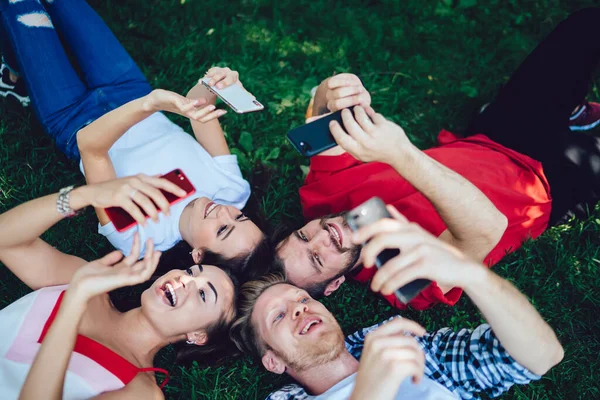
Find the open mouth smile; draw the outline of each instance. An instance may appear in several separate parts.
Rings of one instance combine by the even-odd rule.
[[[318,318],[314,317],[310,317],[310,318],[305,319],[302,324],[302,328],[299,333],[299,335],[305,335],[310,332],[313,328],[321,324],[322,320]]]
[[[215,209],[219,206],[219,205],[212,201],[207,204],[205,209],[204,218],[205,218]]]
[[[176,292],[172,285],[172,284],[167,282],[161,289],[162,289],[166,298],[172,307],[176,307],[178,299],[177,298]]]
[[[327,224],[328,230],[332,239],[336,244],[338,248],[338,249],[342,249],[343,242],[342,241],[342,236],[340,231],[338,227],[334,224]]]

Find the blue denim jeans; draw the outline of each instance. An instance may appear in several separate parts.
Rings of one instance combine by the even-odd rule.
[[[0,0],[0,22],[3,57],[9,68],[20,75],[24,80],[35,113],[46,132],[56,141],[57,147],[71,159],[79,160],[79,153],[76,141],[76,133],[82,128],[108,112],[132,100],[148,94],[152,88],[135,63],[97,13],[83,0],[49,0],[42,2],[38,0]],[[63,43],[75,58],[81,73],[81,78],[77,73],[67,57]]]

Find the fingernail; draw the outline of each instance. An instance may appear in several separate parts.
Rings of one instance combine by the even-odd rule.
[[[223,85],[224,84],[221,83],[217,84],[217,88],[221,89],[222,87],[223,89]]]
[[[208,107],[209,110],[214,110],[215,109],[215,105],[211,105],[209,106]]]

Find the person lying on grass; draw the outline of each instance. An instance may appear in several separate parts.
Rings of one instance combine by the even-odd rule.
[[[332,294],[349,276],[367,283],[373,276],[375,269],[366,269],[359,263],[360,247],[351,243],[350,232],[343,219],[345,213],[373,196],[379,196],[386,204],[392,204],[408,219],[487,266],[493,266],[508,253],[518,249],[526,239],[539,237],[548,227],[560,222],[574,211],[584,211],[587,203],[596,204],[600,187],[600,139],[577,131],[595,127],[600,121],[600,105],[586,102],[585,97],[592,74],[600,59],[600,42],[578,40],[583,37],[596,37],[600,26],[600,8],[580,10],[560,24],[524,61],[498,95],[472,122],[466,137],[459,137],[445,130],[438,137],[439,146],[423,151],[414,146],[402,127],[378,114],[371,107],[371,96],[356,75],[340,74],[322,81],[316,92],[313,108],[314,116],[342,109],[345,130],[334,122],[330,129],[339,146],[311,158],[310,170],[300,193],[304,216],[308,223],[289,234],[290,228],[277,239],[278,264],[285,272],[290,282],[307,290],[313,297]],[[455,305],[462,293],[462,289],[437,282],[428,287],[409,303],[415,309],[426,309],[437,303]],[[407,307],[391,295],[385,298],[393,305],[402,309]]]
[[[89,184],[137,174],[162,175],[177,169],[182,170],[196,188],[196,192],[173,206],[169,215],[150,213],[152,219],[120,233],[102,210],[96,209],[100,223],[99,231],[119,250],[127,254],[137,232],[142,240],[141,257],[145,254],[145,240],[151,238],[157,250],[166,251],[182,240],[189,244],[188,252],[196,263],[203,262],[226,265],[236,270],[243,270],[252,258],[268,251],[264,234],[242,210],[250,195],[250,186],[242,176],[235,155],[231,155],[218,119],[226,112],[215,108],[215,96],[198,84],[189,91],[187,98],[173,92],[159,89],[153,90],[133,60],[94,10],[83,0],[53,2],[13,2],[2,11],[2,33],[13,48],[3,48],[3,55],[8,67],[24,80],[35,113],[47,133],[54,138],[59,149],[72,159],[77,161]],[[227,68],[214,67],[207,72],[212,84],[221,88],[239,83],[238,73]],[[171,121],[161,111],[167,111],[190,118],[195,139]],[[138,181],[133,180],[128,195],[148,212]],[[33,27],[21,22],[28,15],[41,15],[43,27]],[[67,57],[61,38],[68,47],[82,71],[82,81]]]
[[[124,313],[117,311],[106,293],[118,288],[138,284],[148,280],[157,266],[161,253],[155,250],[151,239],[146,242],[147,250],[142,260],[137,262],[142,248],[139,234],[134,235],[129,255],[125,257],[118,250],[92,262],[60,252],[39,237],[60,220],[87,206],[102,207],[115,206],[138,210],[132,216],[139,221],[139,208],[127,195],[132,178],[123,178],[60,192],[30,201],[0,215],[0,261],[33,291],[0,311],[0,385],[3,399],[39,399],[128,398],[145,399],[164,398],[153,373],[167,374],[160,388],[166,384],[168,372],[153,367],[153,359],[161,348],[172,343],[177,345],[179,361],[197,359],[227,344],[228,329],[235,316],[236,286],[225,271],[210,265],[195,265],[185,270],[173,270],[155,280],[141,295],[141,306]],[[146,201],[160,201],[153,195],[159,189],[174,192],[178,188],[168,180],[145,176],[139,190]]]
[[[358,243],[370,240],[362,252],[365,265],[372,265],[375,255],[385,248],[400,248],[401,254],[388,262],[399,269],[391,278],[385,266],[375,274],[371,286],[373,290],[388,293],[417,278],[425,278],[464,289],[488,322],[472,330],[444,328],[430,333],[414,322],[399,317],[359,331],[345,338],[334,316],[304,290],[290,284],[277,274],[258,281],[251,281],[242,286],[237,320],[233,323],[231,335],[239,349],[254,357],[269,371],[278,374],[286,373],[297,382],[272,393],[267,399],[350,399],[354,400],[387,399],[471,399],[482,393],[494,397],[506,392],[515,384],[524,384],[538,379],[563,358],[563,349],[553,331],[523,295],[511,284],[448,244],[434,237],[415,224],[411,224],[392,207],[387,207],[395,219],[385,219],[363,228],[347,240]]]

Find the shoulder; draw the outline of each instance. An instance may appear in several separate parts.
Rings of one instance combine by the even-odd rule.
[[[265,400],[307,400],[312,397],[304,390],[304,388],[297,384],[289,384],[276,391],[271,393]]]
[[[162,391],[151,376],[143,373],[140,373],[123,388],[115,391],[104,393],[94,398],[98,400],[110,400],[114,399],[125,400],[143,399],[150,400],[164,400],[164,395]]]

